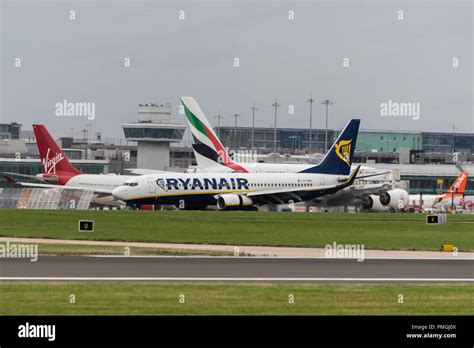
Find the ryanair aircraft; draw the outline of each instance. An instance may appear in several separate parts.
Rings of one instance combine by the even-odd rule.
[[[222,173],[231,172],[254,173],[304,173],[314,165],[308,164],[276,163],[250,163],[234,161],[218,137],[197,101],[192,97],[181,97],[182,104],[190,130],[194,140],[193,148],[197,166],[187,172],[203,172]],[[395,188],[391,179],[393,177],[389,171],[378,171],[374,168],[362,165],[360,169],[358,179],[366,178],[363,182],[358,181],[353,185],[332,195],[327,195],[307,202],[307,205],[323,207],[348,206],[360,206],[369,211],[390,211],[405,208],[408,203],[408,192],[402,189]],[[341,143],[335,149],[341,156],[345,149],[351,146],[351,142]],[[150,174],[140,170],[139,174]],[[352,166],[349,170],[354,170],[356,166]]]
[[[351,164],[355,147],[360,123],[360,119],[354,119],[349,122],[322,161],[317,165],[311,166],[302,172],[298,173],[244,173],[240,172],[228,173],[160,173],[140,176],[129,180],[123,185],[112,191],[113,196],[124,201],[129,205],[152,204],[173,204],[182,209],[203,209],[209,205],[217,205],[220,210],[231,210],[254,209],[256,205],[273,204],[284,204],[301,202],[332,194],[352,185],[360,168],[360,164],[350,173]]]

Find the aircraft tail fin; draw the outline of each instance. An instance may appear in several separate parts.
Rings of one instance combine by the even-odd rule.
[[[33,127],[41,160],[42,170],[43,174],[53,175],[58,172],[62,172],[70,174],[80,174],[80,172],[71,164],[66,156],[48,131],[44,125],[33,124]]]
[[[457,196],[463,196],[467,182],[469,174],[468,172],[462,172],[456,179],[446,193],[445,193],[435,201],[435,203],[439,203],[443,201],[448,201]]]
[[[212,168],[219,167],[219,158],[216,152],[204,144],[200,144],[194,143],[196,144],[192,144],[193,149],[196,160],[197,166],[200,169],[207,169]]]
[[[447,193],[457,193],[461,194],[464,193],[468,178],[469,174],[468,172],[462,172],[456,179],[449,189],[448,189]]]
[[[356,143],[360,124],[360,119],[351,119],[342,131],[337,139],[333,144],[328,152],[320,163],[301,172],[302,173],[315,173],[341,175],[348,175],[350,172],[353,156],[356,147]]]
[[[198,161],[198,154],[207,158],[205,166],[208,167],[211,160],[216,164],[213,165],[221,165],[229,167],[230,170],[242,172],[249,172],[244,168],[233,161],[217,136],[209,122],[195,99],[191,97],[181,97],[181,99],[189,126],[193,136],[196,147],[193,147],[196,157]],[[205,161],[200,161],[197,166],[200,167],[200,163]]]

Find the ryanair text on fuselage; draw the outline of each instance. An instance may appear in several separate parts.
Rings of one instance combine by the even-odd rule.
[[[247,179],[243,178],[229,178],[231,179],[221,178],[218,179],[214,178],[167,178],[161,179],[161,178],[156,180],[156,184],[161,188],[166,191],[171,190],[177,190],[181,189],[186,190],[194,190],[198,189],[203,190],[220,190],[224,189],[233,190],[249,190],[249,183]]]

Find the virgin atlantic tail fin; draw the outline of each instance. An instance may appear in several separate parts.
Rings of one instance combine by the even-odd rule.
[[[48,131],[44,125],[33,125],[33,127],[41,160],[42,170],[43,174],[53,175],[59,172],[71,174],[80,174],[80,172],[71,164],[66,156]]]

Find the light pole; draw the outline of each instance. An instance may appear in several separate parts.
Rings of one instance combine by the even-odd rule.
[[[281,105],[277,103],[277,99],[275,97],[275,102],[271,105],[275,108],[274,119],[274,156],[273,154],[274,159],[274,163],[276,163],[276,151],[277,135],[276,131],[277,121],[277,108],[281,106]]]
[[[453,146],[452,147],[453,158],[454,158],[455,148],[455,126],[453,122],[452,129],[452,142]]]
[[[236,147],[237,141],[237,119],[240,115],[236,113],[233,115],[232,115],[234,118],[235,119],[234,124],[234,149],[237,150],[237,145]]]
[[[87,144],[86,137],[87,131],[88,133],[87,129],[84,128],[84,129],[80,131],[83,132],[83,143],[86,144]]]
[[[254,148],[254,127],[255,113],[258,109],[255,106],[255,102],[254,102],[252,107],[249,109],[252,110],[252,121],[251,138],[251,149],[253,152]]]
[[[327,152],[328,136],[328,106],[334,104],[328,99],[327,99],[320,104],[325,105],[326,105],[326,115],[325,132],[325,152]]]
[[[220,120],[224,117],[222,116],[218,113],[215,117],[216,119],[217,117],[217,132],[218,134],[217,133],[219,140],[220,138]]]
[[[312,105],[315,100],[312,97],[312,93],[310,97],[307,101],[308,104],[309,102],[310,110],[310,118],[309,123],[310,127],[309,138],[309,163],[311,163],[312,147]]]
[[[88,129],[89,144],[91,144],[92,128],[92,123],[89,123],[85,125]]]
[[[85,146],[87,144],[86,135],[87,133],[87,129],[83,128],[85,129],[82,129],[81,131],[83,134],[83,142]],[[87,145],[85,148],[86,159],[90,159],[88,157]]]

